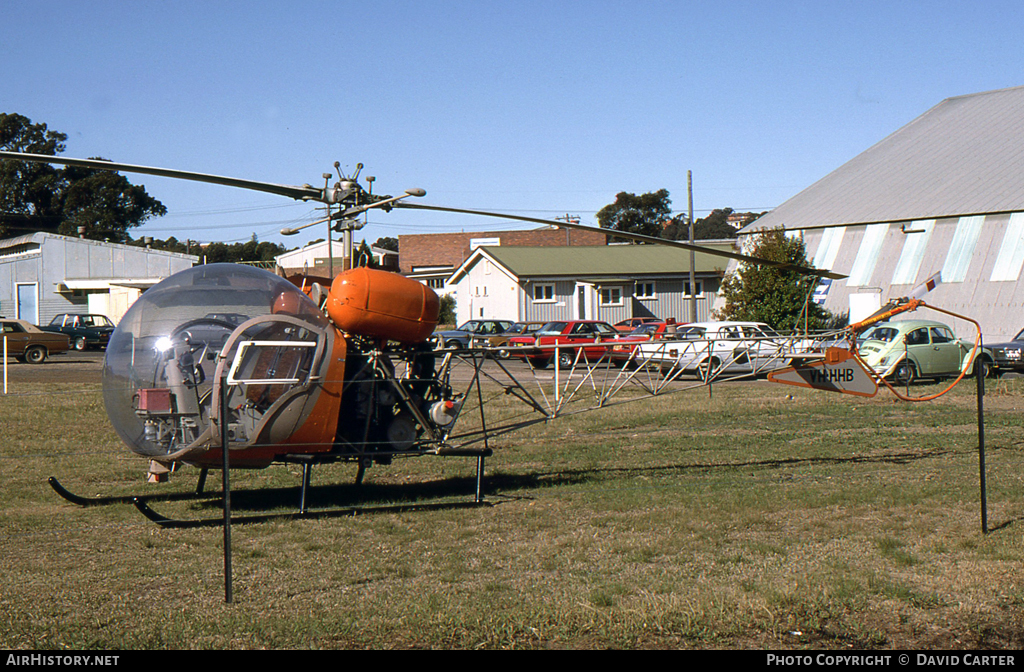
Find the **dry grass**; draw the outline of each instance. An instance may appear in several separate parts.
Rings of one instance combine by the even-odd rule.
[[[53,473],[81,492],[128,492],[140,489],[144,463],[129,456],[108,427],[95,387],[38,385],[33,396],[0,397],[0,464],[3,468],[0,648],[572,648],[585,647],[959,648],[1020,647],[1024,630],[1020,527],[1024,508],[1020,413],[1024,391],[1011,381],[991,384],[986,401],[990,533],[980,533],[976,420],[972,382],[937,402],[906,405],[881,396],[865,400],[748,382],[631,404],[541,425],[502,439],[488,465],[489,507],[236,526],[233,534],[235,604],[224,604],[220,529],[162,530],[142,520],[129,505],[79,509],[55,497],[44,481]],[[473,468],[466,460],[419,459],[371,469],[361,496],[368,505],[386,502],[415,487],[430,494],[468,499]],[[297,474],[277,467],[235,476],[235,487],[296,484]],[[318,468],[315,482],[351,482],[352,466]],[[175,515],[216,515],[217,508],[165,502],[159,508]],[[194,476],[182,472],[171,487],[189,489]]]

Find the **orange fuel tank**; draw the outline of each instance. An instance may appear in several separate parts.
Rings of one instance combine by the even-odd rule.
[[[437,326],[440,304],[437,294],[426,285],[391,272],[361,267],[340,273],[333,281],[325,306],[329,316],[338,327],[351,334],[393,340],[402,343],[414,343],[426,340]]]

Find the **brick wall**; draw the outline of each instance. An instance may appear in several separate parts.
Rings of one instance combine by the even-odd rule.
[[[567,229],[540,229],[532,230],[485,232],[399,235],[399,260],[401,273],[409,273],[414,267],[450,265],[457,268],[471,253],[470,244],[472,239],[499,238],[502,246],[534,246],[539,247],[562,246],[589,246],[606,244],[605,233]]]

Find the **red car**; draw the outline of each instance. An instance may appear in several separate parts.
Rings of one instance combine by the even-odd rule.
[[[604,321],[586,320],[551,321],[529,336],[512,337],[508,342],[513,356],[527,359],[535,368],[545,368],[555,355],[555,345],[594,345],[583,348],[589,361],[596,361],[608,352],[608,341],[613,341],[621,335],[614,327]],[[579,348],[567,347],[558,351],[558,368],[570,368],[576,359]]]
[[[660,318],[654,317],[636,317],[623,320],[616,323],[614,325],[616,329],[622,332],[633,332],[637,327],[650,323],[661,322]]]
[[[653,321],[647,322],[637,327],[627,335],[620,336],[617,340],[617,344],[612,346],[609,352],[612,360],[622,361],[628,360],[639,343],[667,338],[671,339],[676,337],[675,330],[682,325],[678,324],[673,317],[663,321]]]

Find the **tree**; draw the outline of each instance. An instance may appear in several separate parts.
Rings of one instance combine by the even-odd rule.
[[[671,213],[671,202],[668,190],[662,189],[656,192],[639,195],[623,192],[617,194],[615,202],[604,207],[596,214],[600,227],[612,230],[645,235],[660,238],[664,223]]]
[[[830,313],[809,299],[819,278],[772,266],[743,263],[738,270],[723,281],[720,291],[726,302],[725,307],[716,314],[716,319],[722,319],[764,322],[776,329],[787,330],[804,327],[803,311],[807,309],[806,324],[810,329],[824,329],[834,318]],[[773,229],[754,235],[750,256],[808,267],[803,239],[788,237],[783,229]]]
[[[399,239],[392,237],[380,237],[372,246],[395,252],[399,252]]]
[[[443,325],[456,324],[456,300],[453,294],[445,294],[440,297],[439,318],[438,323]]]
[[[729,223],[729,218],[734,212],[732,208],[714,209],[708,216],[696,220],[694,227],[694,240],[723,239],[732,239],[737,237],[738,228]],[[673,218],[663,231],[662,237],[673,240],[689,240],[689,232],[685,216],[680,215]],[[744,217],[739,224],[740,229],[756,219],[761,215],[753,213],[745,213]]]
[[[119,173],[71,166],[56,169],[52,165],[3,160],[0,164],[0,235],[38,231],[50,231],[76,236],[82,227],[86,238],[126,243],[129,239],[129,229],[139,226],[151,217],[166,214],[166,208],[139,186],[133,185]],[[22,115],[0,113],[0,149],[54,156],[64,151],[66,134],[49,130],[45,124],[36,124]]]

